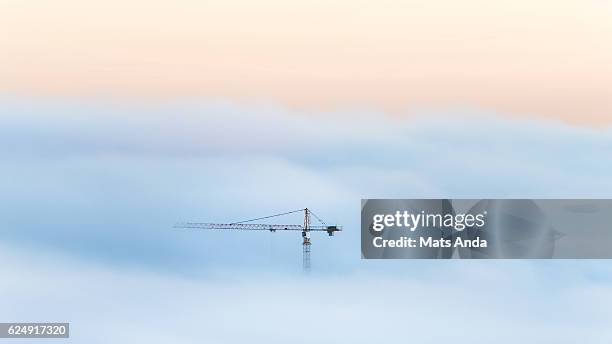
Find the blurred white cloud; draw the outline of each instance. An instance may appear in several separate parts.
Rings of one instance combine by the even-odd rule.
[[[463,111],[461,117],[423,112],[420,117],[405,119],[388,117],[381,113],[362,111],[335,113],[301,113],[266,104],[231,104],[218,101],[194,101],[143,105],[93,101],[77,102],[4,98],[0,110],[0,149],[4,164],[0,174],[0,214],[4,223],[4,241],[19,245],[49,247],[90,259],[178,269],[224,265],[251,265],[267,269],[292,269],[299,265],[298,237],[252,233],[248,240],[254,244],[245,247],[241,239],[230,233],[178,233],[169,229],[174,222],[188,220],[228,222],[309,206],[328,221],[343,224],[347,230],[334,239],[316,238],[314,261],[322,269],[352,269],[359,251],[358,223],[359,199],[378,197],[532,197],[608,197],[612,192],[612,159],[607,158],[612,148],[612,132],[608,129],[577,128],[555,122],[515,120]]]
[[[483,343],[609,343],[612,338],[609,322],[612,312],[612,289],[608,283],[601,283],[582,277],[585,266],[565,265],[565,279],[551,279],[549,274],[528,262],[439,262],[434,272],[404,275],[359,273],[345,275],[307,278],[284,274],[271,274],[224,270],[206,278],[188,278],[131,268],[112,268],[103,265],[78,262],[63,256],[26,250],[18,250],[2,245],[0,272],[4,278],[0,288],[0,321],[70,321],[72,342],[77,343],[244,343],[336,343],[340,342],[369,343],[388,341]],[[610,272],[609,267],[601,266],[601,270]]]
[[[551,122],[483,118],[477,114],[453,120],[443,114],[427,114],[408,120],[393,119],[379,113],[303,114],[267,105],[236,105],[208,102],[143,106],[89,102],[78,103],[6,99],[0,108],[0,217],[2,221],[1,261],[0,321],[72,321],[72,342],[85,343],[201,343],[263,342],[268,343],[371,343],[385,340],[436,343],[445,340],[457,342],[609,343],[612,337],[608,324],[612,310],[611,270],[605,261],[454,262],[363,261],[359,259],[359,198],[367,197],[609,197],[612,191],[610,150],[612,142],[611,130],[576,128]],[[346,230],[333,238],[313,238],[313,277],[299,277],[301,249],[298,236],[282,233],[181,232],[169,229],[176,220],[232,221],[309,206],[326,220],[343,224]]]

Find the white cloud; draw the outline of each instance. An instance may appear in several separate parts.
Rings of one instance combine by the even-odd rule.
[[[573,277],[556,276],[569,280],[552,279],[545,270],[524,262],[468,262],[438,263],[436,270],[421,274],[414,270],[407,276],[397,269],[394,274],[356,273],[331,277],[312,276],[306,277],[224,270],[204,278],[188,278],[129,268],[118,269],[100,265],[79,263],[65,257],[2,246],[0,273],[5,277],[0,287],[0,320],[5,321],[70,321],[73,343],[241,343],[245,342],[258,343],[373,343],[382,341],[432,343],[447,341],[458,343],[515,343],[519,342],[556,343],[609,343],[612,337],[608,321],[612,315],[612,290],[608,283],[599,283],[584,277],[585,266],[564,265],[564,273]]]
[[[78,103],[5,99],[0,112],[0,149],[4,164],[0,174],[0,213],[5,227],[3,241],[21,245],[50,247],[91,259],[188,269],[195,265],[251,264],[264,268],[299,268],[299,250],[292,236],[253,234],[247,247],[229,233],[222,236],[210,233],[178,234],[169,230],[174,222],[188,220],[229,222],[309,206],[327,220],[345,225],[346,231],[332,239],[316,238],[313,257],[320,268],[351,269],[358,251],[358,215],[360,198],[375,197],[534,197],[608,197],[612,192],[612,159],[607,158],[612,148],[612,131],[578,128],[551,122],[513,120],[466,114],[460,118],[426,113],[409,119],[391,118],[379,113],[298,113],[268,105],[236,105],[210,102],[143,105],[92,102]],[[261,253],[266,248],[285,259],[272,259]],[[236,253],[218,252],[221,243],[235,249]]]
[[[611,270],[606,261],[486,262],[363,261],[359,259],[359,198],[373,197],[608,197],[612,192],[612,131],[564,126],[558,123],[463,116],[428,114],[409,119],[390,118],[378,113],[298,113],[268,105],[246,106],[207,102],[142,106],[91,102],[75,103],[5,98],[0,109],[0,216],[2,223],[0,250],[0,321],[71,321],[73,343],[377,343],[382,341],[430,343],[445,341],[460,343],[611,343],[609,320],[612,316]],[[169,228],[175,221],[194,220],[228,222],[303,207],[313,207],[323,218],[345,225],[345,231],[332,238],[313,238],[313,277],[296,276],[300,268],[299,234],[175,232]]]

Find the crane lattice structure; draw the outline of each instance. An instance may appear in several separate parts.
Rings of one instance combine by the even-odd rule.
[[[188,222],[175,224],[174,228],[189,229],[226,230],[236,230],[257,231],[257,230],[274,232],[279,231],[301,231],[303,240],[302,242],[303,252],[303,267],[304,271],[310,271],[310,259],[311,247],[310,232],[327,232],[329,236],[333,236],[335,232],[342,230],[340,226],[334,225],[328,225],[309,209],[307,208],[268,216],[242,221],[231,223],[204,223]],[[252,223],[252,222],[290,214],[304,212],[304,218],[303,224],[270,224]],[[311,225],[311,216],[315,218],[322,225]]]

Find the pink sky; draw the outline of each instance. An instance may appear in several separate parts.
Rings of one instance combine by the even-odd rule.
[[[591,126],[612,124],[612,2],[602,0],[542,1],[486,1],[482,0],[376,1],[240,1],[230,0],[174,1],[111,0],[95,3],[71,0],[31,1],[0,1],[0,19],[4,31],[0,38],[0,92],[7,94],[66,96],[116,96],[134,98],[220,97],[239,100],[264,99],[299,107],[316,109],[368,107],[402,115],[414,108],[446,109],[472,108],[519,116],[535,116]]]

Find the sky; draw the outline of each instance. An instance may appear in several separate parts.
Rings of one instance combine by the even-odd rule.
[[[0,90],[13,94],[65,96],[105,96],[149,99],[191,97],[217,97],[246,101],[256,98],[311,110],[367,107],[405,116],[422,109],[445,110],[468,106],[484,110],[493,110],[522,118],[540,117],[593,126],[610,125],[612,78],[612,4],[607,0],[525,1],[446,0],[320,1],[238,0],[174,1],[110,0],[106,1],[46,0],[29,1],[1,0],[0,20],[3,24]]]
[[[0,268],[1,276],[0,321],[70,321],[72,343],[233,343],[340,342],[369,343],[384,339],[436,343],[447,339],[458,342],[610,343],[612,335],[608,325],[612,303],[612,274],[606,260],[510,261],[369,261],[360,259],[359,216],[361,198],[610,198],[612,187],[611,71],[612,7],[608,1],[379,1],[244,2],[240,1],[109,1],[101,2],[0,0],[0,157]],[[334,238],[313,234],[311,275],[302,275],[299,233],[248,233],[185,231],[171,229],[179,221],[230,222],[308,207],[327,222],[345,226]],[[278,221],[300,222],[299,215]]]

